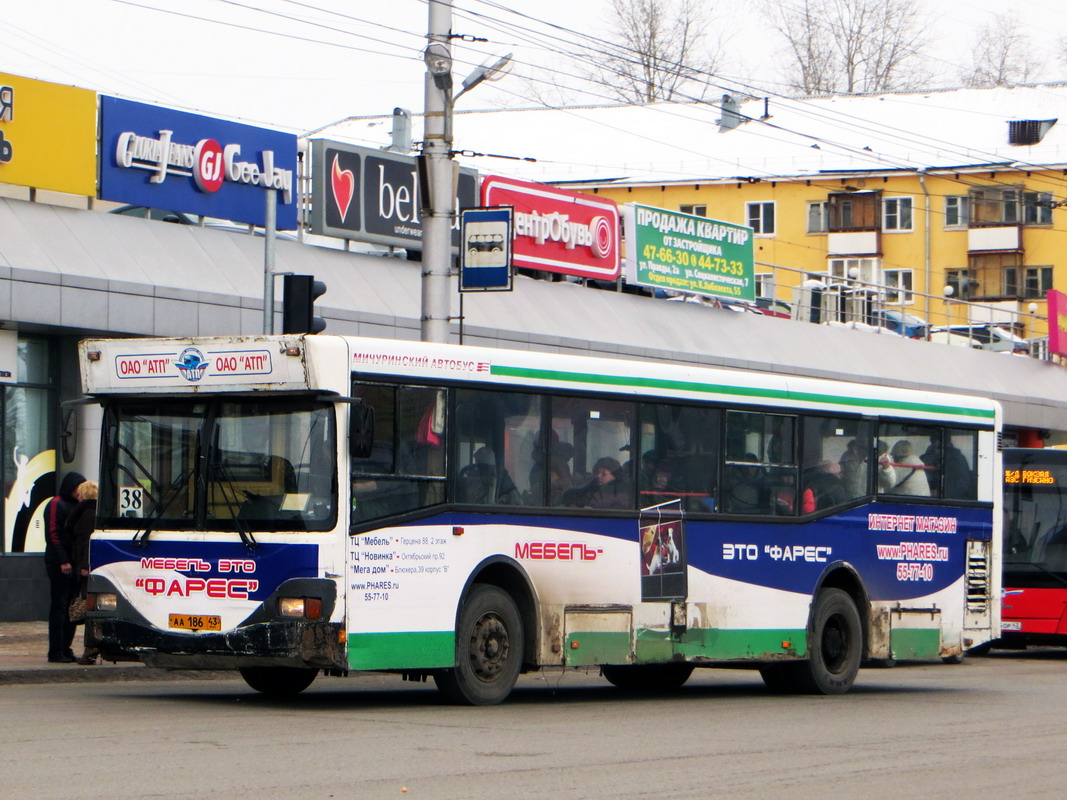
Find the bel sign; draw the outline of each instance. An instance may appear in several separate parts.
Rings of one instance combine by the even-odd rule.
[[[218,218],[262,226],[265,220],[266,190],[277,191],[277,228],[296,229],[296,201],[295,186],[297,146],[295,135],[104,96],[100,97],[101,121],[100,195],[104,200]]]
[[[546,185],[493,176],[482,180],[482,205],[489,207],[509,206],[514,209],[513,226],[513,265],[517,267],[561,273],[590,278],[615,280],[620,274],[619,241],[619,212],[615,202],[606,198],[572,192]]]
[[[312,140],[312,187],[313,199],[310,222],[313,233],[395,247],[421,249],[422,225],[420,214],[420,195],[419,176],[415,157],[325,140]],[[477,199],[477,171],[460,168],[455,201],[456,218],[452,230],[452,247],[458,253],[459,241],[459,211],[476,206]]]

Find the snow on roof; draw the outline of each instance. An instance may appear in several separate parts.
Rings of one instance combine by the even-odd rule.
[[[884,171],[1002,165],[1062,165],[1067,162],[1067,83],[1054,83],[990,89],[960,89],[796,99],[780,97],[746,99],[739,106],[744,120],[736,129],[720,132],[721,100],[702,103],[659,103],[641,106],[581,106],[551,109],[456,110],[454,124],[454,147],[459,161],[486,174],[501,174],[534,181],[655,183],[726,179],[802,177],[829,172]],[[1056,120],[1038,145],[1009,145],[1009,120]],[[324,131],[321,136],[341,138],[387,135],[389,125],[368,126],[368,118]],[[510,157],[481,157],[470,153]]]

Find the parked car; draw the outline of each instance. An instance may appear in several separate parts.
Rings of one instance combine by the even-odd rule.
[[[925,339],[930,329],[929,322],[919,317],[896,309],[885,309],[874,313],[873,323],[909,338]]]
[[[984,324],[941,326],[930,329],[930,340],[953,344],[963,344],[991,351],[1029,354],[1030,350],[1028,342],[1005,328],[991,323]]]
[[[765,315],[786,318],[791,318],[792,314],[792,306],[787,302],[768,297],[757,297],[755,301],[756,307],[762,310]]]

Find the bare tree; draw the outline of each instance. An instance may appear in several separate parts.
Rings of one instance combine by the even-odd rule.
[[[916,56],[925,43],[926,24],[920,13],[918,0],[799,0],[790,4],[768,0],[763,7],[770,24],[785,38],[789,60],[785,76],[792,87],[805,94],[861,93],[916,88],[922,81]]]
[[[1012,11],[994,15],[992,21],[977,31],[971,51],[973,63],[961,71],[960,77],[964,86],[979,88],[1001,86],[1018,83],[1024,83],[1034,79],[1042,66],[1041,61],[1035,57],[1029,37],[1022,31],[1017,14]]]
[[[677,99],[681,96],[704,95],[708,76],[717,66],[719,45],[711,45],[707,31],[710,19],[701,0],[611,0],[610,22],[611,44],[597,51],[584,54],[587,77],[607,89],[620,101],[640,104]]]

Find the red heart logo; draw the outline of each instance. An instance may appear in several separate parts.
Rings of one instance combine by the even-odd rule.
[[[340,170],[339,157],[336,153],[333,162],[331,180],[333,195],[343,223],[346,217],[355,189],[355,179],[352,170]]]

